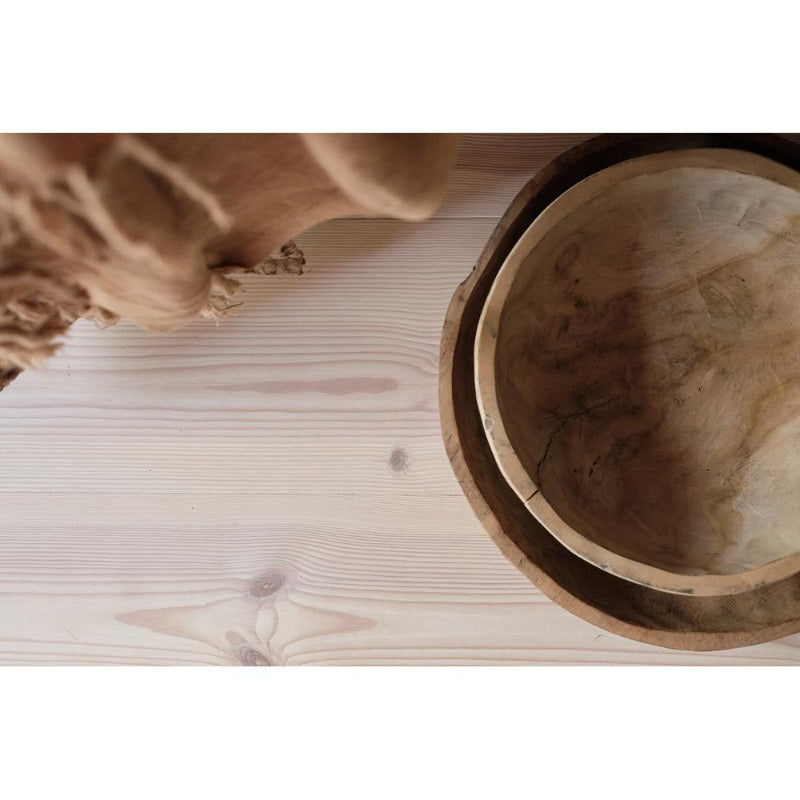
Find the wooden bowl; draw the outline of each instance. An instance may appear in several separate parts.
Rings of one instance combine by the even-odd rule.
[[[698,148],[658,153],[623,161],[591,175],[562,194],[535,219],[507,257],[488,296],[475,338],[476,384],[486,432],[503,474],[534,516],[570,550],[606,571],[665,591],[724,596],[788,577],[800,570],[800,180],[798,171],[762,156],[737,149]]]
[[[457,479],[480,521],[508,558],[548,596],[573,613],[608,631],[641,641],[679,649],[711,650],[742,646],[775,639],[800,630],[800,574],[728,595],[701,596],[690,590],[674,593],[636,583],[602,569],[577,555],[550,533],[531,513],[501,473],[485,433],[476,395],[474,353],[478,322],[490,290],[504,261],[529,226],[551,203],[572,186],[607,167],[633,158],[655,153],[701,148],[727,148],[751,152],[793,169],[800,168],[800,148],[778,137],[758,135],[612,135],[595,138],[562,155],[539,173],[519,194],[497,227],[472,273],[454,294],[444,324],[440,357],[440,415],[445,446]]]

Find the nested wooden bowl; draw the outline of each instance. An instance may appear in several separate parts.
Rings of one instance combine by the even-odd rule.
[[[732,149],[700,148],[664,152],[630,159],[597,172],[564,192],[533,221],[503,264],[486,301],[476,336],[476,386],[486,432],[503,474],[530,511],[569,549],[597,566],[638,583],[667,591],[712,595],[740,592],[793,575],[800,565],[800,173],[755,153]]]
[[[556,200],[575,185],[609,167],[652,154],[676,154],[684,157],[727,158],[736,154],[711,152],[721,150],[736,150],[743,159],[749,154],[769,159],[775,171],[768,173],[742,171],[741,166],[723,170],[726,182],[740,175],[742,180],[751,185],[750,177],[775,184],[775,195],[770,191],[751,213],[767,227],[763,234],[779,251],[785,243],[791,246],[794,235],[791,228],[776,226],[776,219],[790,219],[793,200],[779,201],[780,210],[765,217],[759,215],[766,209],[772,209],[782,185],[787,191],[795,191],[789,178],[800,165],[800,152],[796,145],[776,137],[753,135],[722,136],[698,135],[612,136],[596,138],[564,154],[536,176],[520,193],[496,229],[473,272],[453,297],[443,331],[440,376],[440,409],[446,449],[463,490],[486,529],[510,559],[542,590],[561,605],[598,626],[631,638],[679,649],[718,649],[747,645],[776,638],[800,630],[800,575],[784,561],[785,575],[762,573],[762,578],[750,586],[732,583],[725,593],[700,594],[695,586],[672,587],[668,590],[630,580],[576,552],[541,523],[525,505],[525,500],[503,475],[487,435],[477,396],[475,354],[478,322],[500,269],[532,223]],[[673,436],[669,414],[662,419],[665,407],[655,404],[659,412],[649,410],[648,422],[614,458],[623,467],[618,474],[626,474],[625,464],[636,466],[636,453],[647,447],[665,454],[658,468],[649,470],[651,481],[663,476],[666,495],[660,495],[641,477],[636,478],[650,499],[659,498],[659,520],[670,508],[669,497],[674,501],[672,511],[681,525],[691,524],[697,528],[693,514],[697,508],[693,503],[709,503],[706,493],[694,487],[694,479],[711,466],[701,459],[716,459],[716,463],[725,463],[725,453],[736,452],[743,462],[760,447],[765,447],[770,466],[753,461],[739,473],[748,479],[741,484],[757,487],[759,474],[765,477],[780,470],[784,481],[794,481],[787,464],[792,464],[782,429],[793,424],[791,388],[781,376],[791,373],[790,345],[783,340],[795,329],[790,323],[783,304],[791,305],[794,290],[790,278],[783,274],[789,271],[789,260],[781,268],[779,260],[759,271],[755,264],[741,276],[751,293],[750,307],[733,286],[727,258],[719,257],[721,285],[707,285],[705,293],[696,290],[707,314],[714,319],[711,308],[718,310],[720,327],[706,346],[710,350],[747,344],[748,340],[741,332],[747,322],[757,321],[765,336],[769,330],[769,308],[787,329],[769,339],[771,345],[761,348],[761,358],[752,357],[745,368],[734,370],[737,376],[749,371],[756,376],[764,376],[763,362],[770,362],[779,375],[763,387],[764,403],[754,408],[749,418],[755,421],[748,425],[736,411],[743,403],[735,393],[723,394],[726,399],[714,407],[699,406],[695,415],[701,422],[693,428],[685,421],[675,428],[675,445],[658,450],[660,428]],[[607,303],[620,317],[610,317],[626,324],[610,324],[604,328],[599,314],[586,331],[584,341],[594,342],[616,330],[621,350],[628,346],[644,354],[627,374],[613,358],[614,343],[610,343],[607,354],[599,343],[595,357],[586,360],[584,367],[595,366],[593,379],[587,379],[586,387],[616,388],[621,396],[626,388],[629,405],[638,401],[646,407],[661,396],[653,387],[653,375],[662,375],[655,367],[662,367],[665,396],[674,390],[689,403],[689,391],[680,381],[673,387],[675,372],[661,364],[647,366],[643,363],[654,353],[671,351],[658,348],[658,320],[664,316],[658,300],[644,305],[653,315],[640,324],[640,293],[632,292],[632,300],[613,302],[615,288],[628,274],[611,263],[601,275],[607,275],[607,285],[598,277],[595,284],[587,283],[589,305]],[[701,546],[693,546],[691,537],[677,538],[682,547],[673,550],[675,557],[654,557],[655,565],[643,559],[645,550],[637,544],[635,536],[614,538],[602,524],[602,514],[621,511],[613,491],[597,492],[598,509],[596,530],[585,526],[579,534],[600,546],[613,545],[610,552],[662,571],[670,580],[697,577],[712,578],[720,587],[732,576],[742,576],[792,557],[791,509],[789,493],[777,503],[783,510],[772,513],[774,529],[783,531],[784,551],[767,536],[751,536],[756,545],[731,548],[726,559],[709,560]],[[558,403],[548,403],[527,411],[535,420],[553,423],[548,417],[588,416],[603,409],[594,407],[593,395],[572,392],[569,387],[574,385],[567,374],[562,380],[556,367],[560,355],[549,351],[559,338],[552,333],[532,343],[530,352],[523,356],[538,364],[542,375],[554,372],[547,385],[548,396],[559,402],[580,402],[560,415]],[[577,445],[567,436],[561,451],[551,443],[544,464],[559,451],[567,462],[575,452],[579,462],[568,467],[568,475],[577,475],[572,469],[584,470],[583,482],[587,482],[589,469],[602,463],[602,459],[593,465],[598,453],[591,453],[588,465],[580,443],[590,433],[574,434]],[[593,443],[612,444],[624,438],[626,428],[615,416],[597,419],[604,423],[591,433]],[[734,228],[738,218],[727,204],[734,199],[721,193],[717,198],[713,192],[706,197],[712,203],[703,213],[725,216]],[[569,242],[570,228],[552,225],[554,253],[560,256]],[[556,307],[564,311],[569,300],[566,278],[559,293],[555,287],[549,301],[539,307]],[[585,210],[585,224],[571,230],[600,233],[594,220],[611,218],[594,212]],[[541,494],[550,483],[557,484],[561,468],[554,458],[552,472],[540,470]],[[704,385],[712,385],[717,392],[726,382],[716,373],[701,376],[711,384],[694,384],[693,391],[702,396]],[[685,351],[677,350],[675,360],[685,360],[684,377],[698,366],[691,358],[691,346]],[[657,271],[643,287],[654,296],[667,293],[658,282],[660,275]],[[616,214],[617,228],[634,227],[635,210],[627,214]],[[584,274],[572,273],[573,286],[589,281],[588,272],[599,263],[588,260]],[[707,453],[700,448],[693,450],[689,439],[693,430],[711,450]],[[784,385],[785,403],[772,405],[770,392]],[[732,354],[727,366],[724,357],[715,361],[716,369],[731,369],[740,362]],[[529,461],[525,471],[530,478],[543,455],[532,448],[533,467]],[[564,508],[559,508],[559,518],[575,493],[569,486],[561,489]],[[711,247],[713,252],[724,254],[730,231]],[[680,466],[687,450],[704,465],[698,470],[694,460]],[[699,306],[687,305],[679,299],[678,304],[699,319]],[[720,444],[704,430],[713,424],[720,432]],[[724,324],[739,329],[739,335],[722,336]],[[577,532],[582,520],[577,516],[565,522]],[[579,257],[562,261],[568,264],[565,273],[582,262]],[[548,502],[555,508],[558,488],[549,494]],[[660,252],[658,237],[650,240],[648,246]],[[761,397],[755,388],[747,388],[749,399]],[[673,478],[684,474],[688,476],[674,488]],[[737,379],[743,386],[751,387],[762,378],[756,377],[752,383]],[[692,203],[682,202],[677,205],[687,213]],[[619,404],[620,418],[623,400],[611,400],[606,405]],[[611,215],[615,204],[607,199],[610,205],[602,207]],[[684,335],[690,339],[694,328],[689,324]],[[759,507],[752,493],[742,495]],[[717,423],[728,415],[730,426]],[[607,439],[603,439],[603,427],[611,429]],[[502,408],[501,414],[507,420],[511,411]],[[719,485],[710,480],[704,485],[712,489]],[[631,330],[635,333],[626,339],[621,332]],[[689,566],[681,554],[691,554]],[[659,554],[660,548],[651,548],[646,552]],[[627,475],[613,480],[635,480]],[[610,236],[614,243],[626,238]],[[638,423],[641,418],[634,414],[630,418]],[[598,404],[608,397],[597,396]],[[777,350],[784,354],[775,361]],[[772,305],[762,302],[771,297]],[[777,519],[783,515],[784,527]],[[584,203],[575,206],[578,213]],[[712,545],[724,539],[712,539]],[[770,497],[775,497],[774,490],[769,490]],[[614,470],[607,473],[610,481]],[[581,484],[576,478],[572,486]],[[579,507],[570,513],[579,514]],[[704,153],[689,153],[701,149]],[[728,431],[732,426],[738,433]],[[670,441],[667,435],[661,442]]]

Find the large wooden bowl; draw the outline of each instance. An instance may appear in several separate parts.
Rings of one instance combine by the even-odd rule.
[[[503,474],[531,512],[568,548],[606,571],[666,591],[725,595],[788,577],[800,569],[800,173],[755,153],[732,149],[698,148],[657,153],[628,160],[594,173],[562,194],[534,220],[505,261],[489,294],[477,331],[475,360],[478,397],[488,437]]]
[[[603,169],[629,159],[655,153],[702,148],[729,148],[751,152],[793,169],[800,169],[800,148],[778,137],[754,135],[722,136],[701,135],[615,136],[598,137],[564,154],[539,173],[517,197],[497,227],[472,273],[453,295],[443,330],[440,364],[440,414],[445,447],[461,487],[484,527],[512,562],[546,594],[568,610],[602,628],[630,638],[678,649],[711,650],[742,646],[778,638],[800,630],[800,575],[796,574],[741,592],[723,595],[701,596],[690,592],[672,593],[636,583],[602,569],[576,554],[550,533],[531,513],[501,473],[487,437],[476,397],[474,350],[479,317],[502,264],[529,226],[549,205],[572,186]]]

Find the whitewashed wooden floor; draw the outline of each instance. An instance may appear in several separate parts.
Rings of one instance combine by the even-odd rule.
[[[304,276],[248,278],[244,306],[219,326],[200,320],[176,334],[152,334],[125,323],[106,331],[78,323],[63,350],[45,371],[24,373],[0,395],[0,664],[455,664],[620,663],[635,664],[772,664],[800,662],[800,635],[766,645],[713,654],[680,653],[642,645],[600,631],[551,603],[506,561],[477,523],[452,474],[440,438],[437,410],[437,366],[440,329],[451,293],[472,267],[497,220],[514,195],[539,167],[582,136],[467,136],[447,200],[435,219],[418,225],[382,220],[337,220],[299,237],[309,263]]]

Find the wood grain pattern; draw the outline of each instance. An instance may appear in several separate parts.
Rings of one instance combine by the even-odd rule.
[[[447,462],[437,415],[437,363],[442,320],[453,289],[469,273],[507,203],[550,153],[582,137],[468,137],[456,178],[440,217],[421,225],[377,220],[344,220],[323,225],[300,238],[310,267],[305,275],[247,279],[243,306],[218,326],[201,320],[174,334],[150,334],[125,324],[102,332],[81,323],[46,371],[24,373],[0,395],[0,664],[511,664],[523,663],[800,664],[800,636],[722,653],[676,653],[611,635],[577,618],[550,601],[506,560],[475,519]]]
[[[740,147],[771,155],[800,169],[799,149],[779,137],[755,135],[656,135],[617,134],[601,136],[566,152],[534,177],[512,202],[484,248],[473,272],[455,291],[446,315],[440,352],[440,415],[446,452],[467,499],[486,530],[510,560],[548,596],[577,615],[603,629],[642,642],[683,650],[712,651],[765,643],[800,632],[800,574],[738,594],[719,596],[698,596],[691,593],[671,593],[625,580],[579,557],[542,526],[504,479],[487,439],[476,396],[474,356],[478,322],[497,273],[524,231],[563,191],[606,166],[651,153],[702,147]]]
[[[800,248],[793,230],[800,215],[799,173],[768,160],[738,151],[706,148],[646,156],[599,172],[562,195],[530,226],[501,269],[484,310],[476,343],[477,382],[488,438],[510,483],[535,516],[570,549],[603,568],[648,586],[700,594],[729,594],[790,576],[800,567],[793,440],[798,436],[793,390],[798,382],[796,309],[800,288]]]

